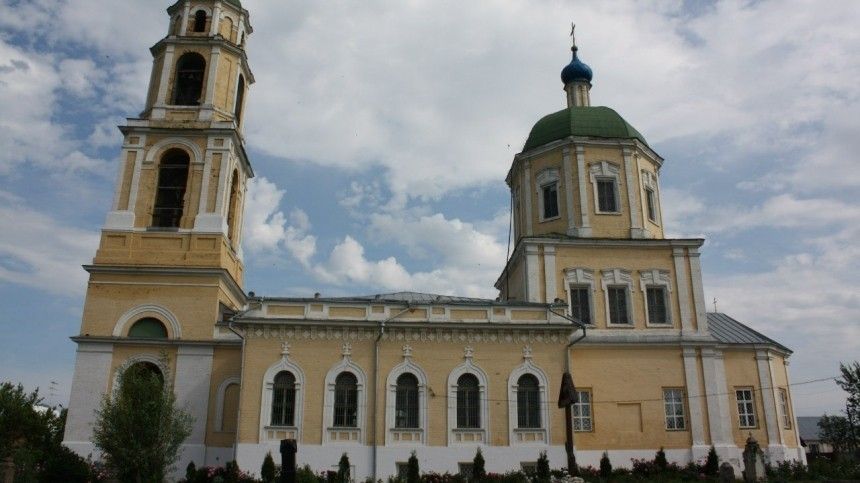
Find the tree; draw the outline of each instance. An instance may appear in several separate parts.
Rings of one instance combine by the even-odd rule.
[[[337,476],[336,478],[338,483],[349,483],[351,479],[351,467],[349,459],[347,453],[343,453],[339,461],[338,466]]]
[[[486,476],[485,465],[485,461],[481,451],[480,447],[479,447],[473,460],[472,477],[471,481],[479,482],[483,480]]]
[[[538,483],[547,483],[550,481],[551,477],[550,467],[546,451],[540,451],[536,466],[536,479]]]
[[[608,456],[608,452],[604,451],[600,461],[600,474],[601,478],[605,478],[607,479],[611,477],[612,471],[612,466],[610,460]]]
[[[821,437],[823,441],[831,445],[836,455],[842,455],[850,452],[852,444],[852,433],[850,424],[847,418],[842,416],[831,416],[825,415],[819,420],[818,425],[821,431]]]
[[[407,462],[407,474],[406,479],[407,483],[420,483],[420,472],[419,463],[416,452],[412,451],[411,455]]]
[[[275,476],[276,470],[275,463],[272,456],[270,452],[267,452],[261,467],[261,478],[264,483],[271,483],[275,480]]]
[[[848,393],[845,411],[845,421],[847,425],[845,438],[842,442],[842,453],[855,455],[860,447],[860,362],[855,362],[847,364],[840,363],[840,369],[841,377],[836,378],[835,382],[838,386]]]
[[[716,476],[719,471],[719,459],[714,446],[711,446],[703,469],[705,474],[711,476]]]
[[[180,447],[191,432],[193,418],[185,411],[176,407],[175,397],[169,385],[155,366],[151,364],[135,364],[119,376],[117,390],[103,397],[94,428],[93,443],[103,454],[105,462],[119,480],[125,483],[157,483],[162,481],[177,459]]]

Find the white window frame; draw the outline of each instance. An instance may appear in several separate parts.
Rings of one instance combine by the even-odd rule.
[[[548,378],[545,372],[534,363],[531,357],[531,349],[527,347],[523,349],[524,357],[524,362],[510,373],[508,380],[508,390],[509,437],[510,445],[544,445],[549,444],[549,429],[548,390]],[[518,428],[518,399],[517,395],[519,378],[527,374],[536,377],[539,383],[540,411],[541,424],[539,428]]]
[[[640,271],[640,287],[643,298],[643,306],[645,309],[645,318],[647,327],[665,328],[673,326],[672,307],[672,285],[669,270],[652,269],[648,270]],[[648,288],[664,288],[664,301],[666,309],[666,323],[652,323],[650,319],[650,310],[647,292]]]
[[[664,419],[664,428],[668,431],[687,431],[687,410],[685,404],[686,396],[683,388],[675,387],[668,387],[663,389]],[[674,411],[679,404],[681,410],[680,421],[681,427],[677,426],[678,417]],[[675,402],[674,398],[671,402],[667,396],[676,392],[680,397]],[[674,428],[669,428],[669,419],[675,420],[676,424]]]
[[[595,326],[595,318],[594,295],[595,288],[594,279],[594,270],[583,268],[569,268],[564,270],[568,304],[568,314],[572,316],[572,288],[584,288],[588,289],[589,305],[589,314],[590,320],[589,327]]]
[[[739,429],[753,429],[758,428],[758,418],[756,411],[755,390],[751,387],[737,387],[735,390],[736,407],[737,409]],[[747,419],[752,418],[753,425],[747,425],[743,424],[743,419],[745,416]],[[751,408],[751,412],[741,411],[741,405],[747,406],[745,405],[749,404]],[[749,399],[742,399],[739,397],[741,392],[749,393]]]
[[[323,411],[324,415],[324,422],[322,430],[322,438],[323,444],[362,444],[364,440],[366,423],[365,419],[367,378],[365,372],[355,363],[351,360],[349,344],[344,344],[344,352],[342,360],[329,370],[325,379],[325,390]],[[334,421],[335,380],[343,372],[353,373],[357,381],[357,428],[334,428]],[[348,439],[339,439],[342,434],[347,435]]]
[[[426,373],[409,356],[405,356],[403,361],[390,371],[386,382],[387,392],[385,445],[425,445],[428,431],[427,378]],[[419,428],[396,428],[396,409],[397,381],[400,376],[408,373],[413,375],[418,379],[419,402]],[[414,439],[404,440],[407,435]]]
[[[584,389],[575,389],[576,397],[575,401],[572,405],[572,426],[574,432],[594,432],[594,415],[593,392],[589,387]],[[588,403],[581,403],[581,396],[582,392],[588,394]],[[581,407],[588,407],[589,416],[583,416]],[[588,421],[589,429],[583,429],[582,422]],[[581,423],[579,429],[577,429],[577,422]]]
[[[606,326],[616,328],[633,328],[635,324],[633,309],[633,298],[634,282],[630,271],[622,269],[617,268],[602,271],[601,283],[604,295]],[[611,319],[611,315],[609,299],[609,289],[621,287],[626,288],[626,298],[627,314],[629,323],[625,324],[613,323]]]
[[[783,429],[789,430],[792,428],[791,421],[790,407],[788,399],[788,392],[786,388],[779,387],[778,390],[781,415],[782,419],[782,423]]]
[[[488,376],[481,368],[474,363],[472,356],[472,349],[468,346],[465,351],[466,355],[463,363],[453,369],[449,375],[447,383],[448,387],[448,446],[469,445],[477,446],[488,444],[490,440],[489,423],[488,382]],[[479,382],[479,395],[481,424],[481,428],[457,429],[457,398],[458,378],[467,373],[475,376]],[[465,434],[471,432],[470,436],[479,438],[474,441],[465,441]]]
[[[295,439],[300,443],[302,439],[302,434],[304,383],[305,379],[304,374],[300,366],[290,359],[288,353],[283,353],[282,358],[268,368],[263,377],[259,434],[261,442],[266,441],[278,441],[282,439]],[[272,426],[271,419],[274,379],[282,371],[289,371],[295,378],[295,405],[293,426]]]
[[[536,191],[538,199],[539,217],[539,222],[543,222],[561,219],[561,205],[560,200],[561,190],[560,177],[558,168],[546,168],[539,173],[535,178],[536,187]],[[558,215],[551,217],[545,217],[543,189],[555,185],[556,193],[556,203],[558,210]]]
[[[616,165],[607,161],[601,161],[596,163],[592,163],[589,168],[590,180],[592,184],[592,188],[594,201],[594,213],[600,215],[622,215],[620,191],[620,168]],[[608,179],[614,183],[614,192],[616,211],[602,211],[600,208],[598,188],[597,183]]]
[[[645,215],[646,219],[659,226],[662,226],[662,216],[658,193],[659,194],[657,174],[647,170],[640,170],[640,177],[642,184],[642,196],[643,212]],[[653,194],[653,201],[655,216],[653,220],[648,213],[647,201],[647,190],[650,190]]]

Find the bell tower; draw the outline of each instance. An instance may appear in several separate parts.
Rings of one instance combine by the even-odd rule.
[[[241,246],[242,218],[247,180],[254,175],[244,147],[243,116],[248,87],[254,82],[245,51],[246,42],[252,31],[247,12],[238,0],[179,0],[167,9],[167,34],[150,49],[153,59],[148,93],[143,111],[120,127],[123,137],[114,196],[92,264],[83,267],[90,273],[80,332],[73,340],[79,344],[64,443],[81,455],[94,454],[91,443],[94,414],[102,395],[111,390],[119,373],[135,364],[144,363],[159,367],[180,402],[190,408],[195,419],[193,432],[187,441],[179,467],[184,468],[188,461],[206,465],[212,442],[206,439],[211,379],[218,367],[232,367],[218,360],[239,360],[240,345],[221,321],[245,304]]]

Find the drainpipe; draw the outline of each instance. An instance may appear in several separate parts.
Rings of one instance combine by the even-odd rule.
[[[573,390],[573,384],[571,372],[571,359],[570,350],[573,345],[585,338],[586,334],[586,326],[579,321],[565,314],[554,311],[551,307],[563,306],[563,302],[557,298],[554,303],[548,308],[550,312],[571,322],[576,327],[571,334],[569,343],[565,346],[565,371],[563,375],[562,386],[562,392],[566,387]],[[569,400],[563,403],[562,397],[565,394],[561,393],[559,400],[559,406],[563,406],[565,410],[565,419],[566,439],[565,446],[567,457],[567,463],[568,471],[571,476],[577,476],[578,474],[574,450],[574,437],[573,433],[571,400]],[[582,330],[582,335],[576,338],[573,337],[577,330]]]
[[[379,322],[379,332],[374,343],[374,354],[372,398],[372,420],[371,433],[373,442],[372,451],[372,469],[373,481],[377,482],[378,454],[377,427],[378,419],[377,409],[378,391],[379,344],[385,332],[386,323],[400,316],[408,311],[412,311],[411,305],[408,301],[405,308],[396,314],[384,320]]]

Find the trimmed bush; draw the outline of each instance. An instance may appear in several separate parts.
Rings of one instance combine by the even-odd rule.
[[[261,469],[261,478],[264,483],[272,483],[275,479],[275,465],[274,461],[270,452],[267,452],[262,464]]]
[[[607,451],[604,451],[600,461],[600,476],[603,478],[607,478],[611,477],[613,469]]]
[[[479,447],[473,460],[472,481],[481,481],[487,476],[485,468],[485,461],[481,451],[480,447]]]
[[[719,459],[714,446],[711,446],[705,464],[703,468],[704,473],[709,476],[717,476],[719,471]]]
[[[336,479],[337,483],[349,483],[351,479],[351,467],[349,459],[347,453],[343,453],[339,461],[338,466],[338,470],[336,474]]]
[[[550,467],[546,451],[540,451],[536,466],[536,471],[535,475],[536,477],[537,483],[548,483],[551,478],[550,471]]]
[[[411,455],[407,463],[407,475],[406,479],[407,483],[419,483],[421,480],[419,464],[417,456],[415,451],[412,451]]]
[[[665,452],[662,446],[659,451],[656,453],[654,462],[659,472],[665,472],[668,466],[668,463]]]

